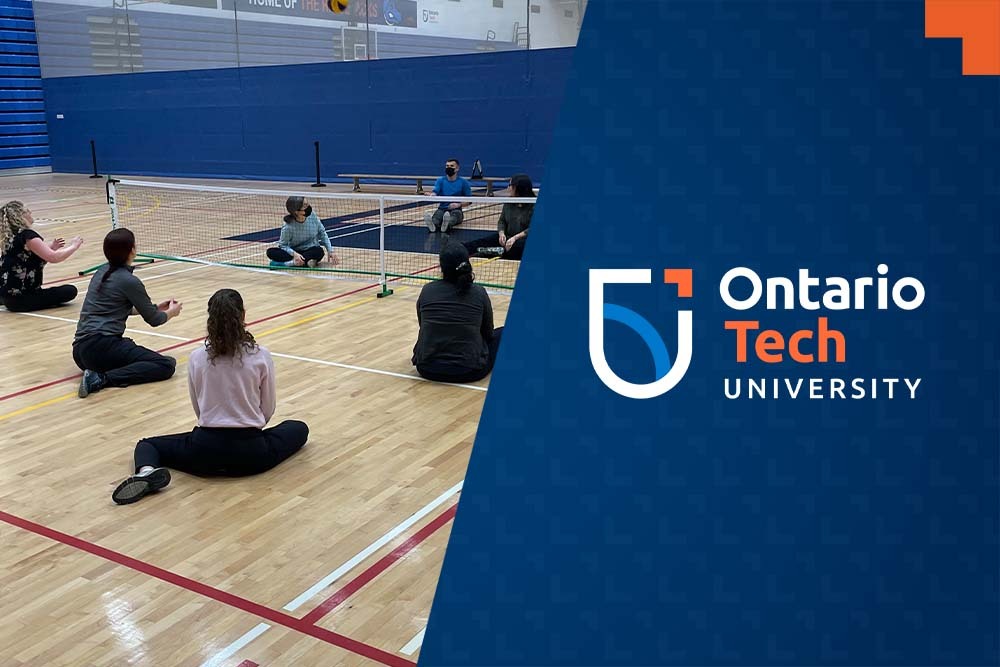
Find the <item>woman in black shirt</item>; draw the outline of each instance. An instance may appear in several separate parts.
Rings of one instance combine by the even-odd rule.
[[[467,249],[459,243],[448,243],[440,252],[440,262],[443,278],[424,285],[417,302],[417,315],[420,331],[413,353],[412,362],[421,376],[433,381],[460,383],[477,381],[487,376],[493,368],[503,328],[494,329],[492,305],[484,288],[475,284]]]
[[[47,244],[40,235],[31,228],[34,222],[31,212],[21,201],[11,201],[0,207],[0,300],[7,309],[14,312],[27,312],[58,306],[73,300],[77,294],[77,289],[73,284],[43,289],[43,268],[46,263],[59,263],[71,256],[82,245],[82,238],[76,237],[68,244],[60,237]]]

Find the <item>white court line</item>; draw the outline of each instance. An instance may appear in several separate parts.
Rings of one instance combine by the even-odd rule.
[[[217,667],[234,655],[240,650],[269,629],[271,626],[265,623],[260,623],[206,662],[202,663],[201,667]]]
[[[447,383],[431,381],[419,376],[336,362],[270,351],[272,356],[355,371],[405,379],[486,392],[487,388],[469,384]],[[151,331],[128,329],[124,331],[133,334],[146,335],[180,341],[186,341],[191,339],[183,337]],[[75,324],[78,320],[43,314],[27,312],[15,314]]]
[[[426,630],[425,626],[420,632],[415,635],[409,642],[400,649],[401,653],[408,656],[412,656],[421,646],[423,641]]]
[[[446,491],[377,540],[339,567],[328,574],[307,590],[283,607],[287,611],[295,611],[303,604],[336,581],[381,548],[390,542],[462,490],[464,480]]]
[[[295,611],[303,604],[333,583],[430,513],[461,491],[464,480],[449,489],[333,571],[282,608],[287,611]],[[266,628],[255,634],[257,627],[240,637],[207,662],[203,663],[201,667],[215,667],[262,634],[267,629],[266,624],[260,624]],[[419,636],[422,642],[423,631]]]

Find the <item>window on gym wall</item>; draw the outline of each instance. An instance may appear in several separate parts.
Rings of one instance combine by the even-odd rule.
[[[48,77],[260,66],[436,56],[575,46],[587,0],[350,0],[343,12],[333,12],[325,0],[102,0],[34,0],[42,73]],[[80,57],[80,46],[89,47],[90,59]]]

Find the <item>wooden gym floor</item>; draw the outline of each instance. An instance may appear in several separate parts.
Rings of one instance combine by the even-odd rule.
[[[46,266],[45,283],[75,284],[82,292],[72,304],[32,315],[0,311],[0,663],[3,667],[172,666],[252,667],[413,664],[417,659],[487,385],[451,386],[420,381],[409,362],[417,331],[414,310],[419,287],[399,286],[393,296],[378,300],[371,284],[261,274],[211,266],[160,262],[137,269],[154,301],[175,298],[185,303],[182,316],[155,330],[133,317],[129,335],[138,343],[178,357],[177,375],[167,382],[103,391],[82,401],[75,396],[79,373],[70,356],[74,327],[89,279],[76,277],[79,270],[102,262],[101,240],[110,226],[103,181],[78,175],[51,174],[0,178],[0,200],[21,199],[33,211],[37,230],[46,238],[84,236],[85,244],[70,261]],[[275,355],[279,396],[275,419],[300,418],[311,426],[310,442],[298,455],[263,476],[232,480],[203,480],[176,472],[169,488],[132,506],[116,507],[109,498],[114,485],[130,472],[134,444],[140,437],[189,430],[195,423],[186,385],[186,358],[202,342],[207,298],[221,286],[239,290],[246,301],[251,332]],[[498,326],[506,315],[508,297],[493,296]],[[254,182],[252,187],[291,187]]]

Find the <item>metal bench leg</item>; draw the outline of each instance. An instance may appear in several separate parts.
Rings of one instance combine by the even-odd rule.
[[[486,196],[490,197],[494,196],[493,186],[493,182],[491,181],[487,181],[486,184]]]
[[[358,193],[361,189],[360,184],[360,178],[358,177],[354,177],[353,182],[353,191]]]
[[[417,179],[417,185],[416,194],[419,195],[423,195],[424,191],[422,185],[422,181],[421,179]]]

